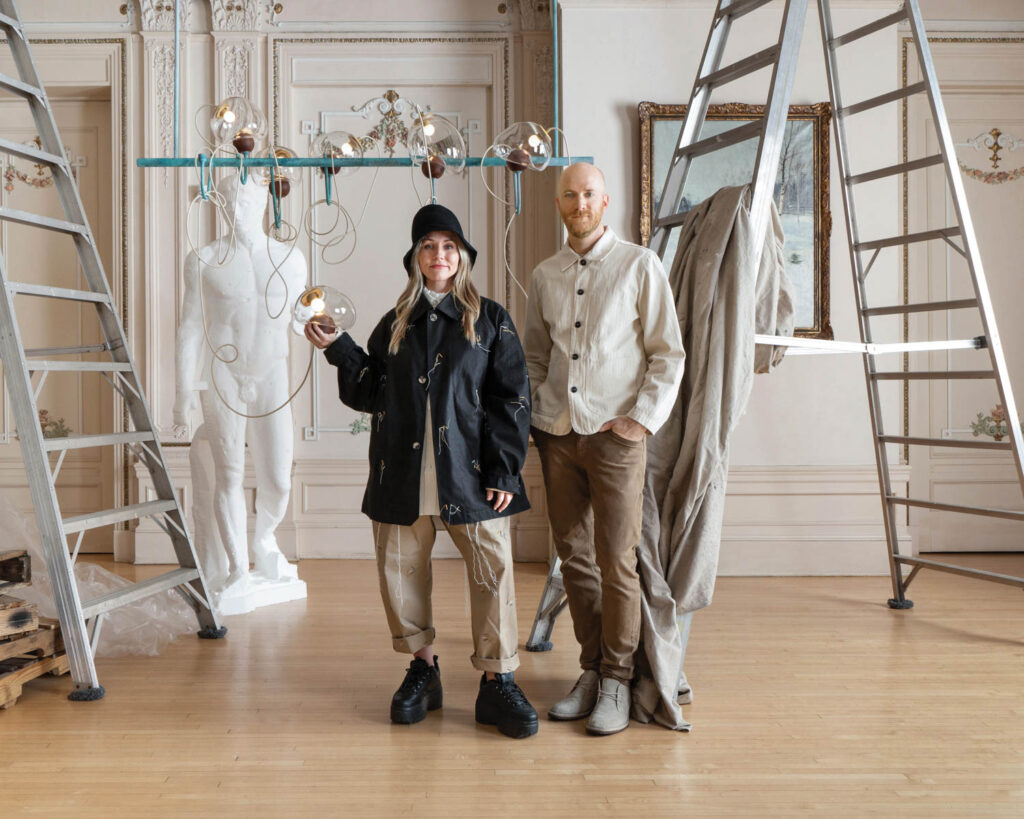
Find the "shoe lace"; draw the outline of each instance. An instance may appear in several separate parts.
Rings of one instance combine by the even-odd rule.
[[[514,681],[501,684],[501,691],[503,696],[506,701],[515,706],[520,706],[529,705],[528,701],[524,693],[516,683]]]
[[[430,665],[423,667],[410,666],[402,683],[398,690],[404,694],[409,694],[413,693],[427,682],[430,671]]]

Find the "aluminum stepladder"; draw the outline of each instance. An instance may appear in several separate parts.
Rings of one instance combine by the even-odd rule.
[[[838,36],[833,29],[830,0],[817,0],[828,85],[834,113],[836,147],[857,305],[861,343],[755,336],[755,342],[791,346],[802,352],[857,352],[863,357],[893,591],[889,606],[898,609],[911,608],[905,592],[920,569],[927,568],[1024,588],[1024,579],[899,554],[897,534],[897,508],[906,507],[1024,521],[1024,512],[942,503],[896,496],[892,488],[886,445],[963,447],[1011,452],[1024,496],[1022,461],[1024,442],[958,164],[918,1],[905,0],[897,11]],[[765,235],[808,0],[786,0],[777,44],[724,67],[720,66],[732,21],[772,4],[774,0],[719,0],[655,218],[650,246],[664,258],[671,231],[681,225],[686,215],[677,213],[692,159],[749,139],[758,139],[751,193],[752,250],[761,248]],[[993,380],[1006,413],[1009,438],[1006,442],[961,440],[889,434],[883,429],[879,385],[882,381]],[[944,241],[967,260],[975,298],[896,305],[868,305],[865,280],[881,250],[927,241]],[[910,234],[864,241],[858,229],[853,190],[862,184],[942,165],[957,223]],[[883,168],[850,172],[845,119],[887,104],[898,104],[919,93],[927,96],[939,146],[938,154]],[[837,50],[865,37],[903,24],[908,25],[923,76],[921,82],[845,106],[837,63]],[[713,89],[771,65],[773,70],[764,119],[698,141]],[[977,338],[897,343],[873,343],[871,318],[955,310],[977,310],[985,333]],[[879,370],[875,357],[895,353],[931,352],[987,348],[991,370]],[[551,567],[527,649],[549,650],[553,620],[564,606],[564,591],[557,558]]]
[[[101,260],[56,125],[50,104],[39,78],[14,0],[0,0],[0,25],[19,75],[17,79],[0,74],[0,89],[23,98],[29,106],[42,148],[38,149],[0,138],[0,151],[50,167],[66,221],[0,207],[0,219],[71,236],[88,289],[80,290],[11,281],[0,254],[0,349],[19,440],[74,686],[70,700],[93,700],[103,697],[93,658],[104,614],[121,606],[175,588],[196,612],[202,638],[222,638],[226,631],[217,621],[178,500],[173,488],[152,419],[103,270]],[[83,602],[76,586],[73,568],[85,531],[135,519],[150,515],[171,538],[179,568]],[[62,519],[55,484],[64,457],[70,449],[129,446],[150,471],[157,500]],[[37,416],[37,398],[48,375],[54,372],[99,373],[123,399],[134,430],[128,432],[72,435],[64,438],[44,438]],[[15,310],[15,296],[55,299],[94,305],[105,343],[98,345],[29,349],[24,348]],[[81,360],[81,354],[98,355],[102,360]],[[77,535],[75,546],[69,551],[71,535]],[[57,454],[51,469],[50,452]]]

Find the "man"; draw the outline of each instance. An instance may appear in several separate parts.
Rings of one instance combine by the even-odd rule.
[[[639,640],[641,595],[636,550],[641,538],[642,493],[646,460],[646,438],[668,418],[682,377],[684,353],[672,294],[660,260],[653,252],[618,238],[602,221],[609,200],[602,172],[591,164],[577,163],[566,169],[560,180],[556,202],[568,233],[568,244],[533,270],[525,335],[525,352],[532,389],[532,430],[541,458],[546,487],[548,511],[584,671],[569,695],[549,709],[550,719],[571,720],[589,716],[587,731],[599,735],[613,734],[628,727],[633,659]]]

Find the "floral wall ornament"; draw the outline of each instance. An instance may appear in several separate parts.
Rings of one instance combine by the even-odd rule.
[[[374,143],[380,144],[390,157],[394,156],[396,147],[406,143],[408,136],[408,129],[401,116],[406,113],[413,114],[418,110],[429,111],[429,105],[420,109],[415,103],[399,95],[397,91],[389,89],[380,97],[373,98],[360,106],[352,106],[351,110],[367,118],[374,106],[383,116],[363,139],[364,150],[371,148]]]
[[[1019,167],[1010,171],[999,171],[999,164],[1001,159],[1000,150],[1013,151],[1024,147],[1024,140],[1002,132],[997,126],[988,131],[956,145],[959,147],[970,147],[979,151],[991,151],[989,158],[993,171],[984,171],[967,166],[964,162],[958,160],[958,164],[961,170],[967,177],[986,184],[1001,184],[1019,179],[1024,177],[1024,167]]]
[[[985,436],[992,437],[995,441],[999,441],[1009,434],[1006,412],[1002,405],[996,405],[989,416],[979,412],[975,421],[969,423],[974,437]]]
[[[15,189],[15,182],[19,182],[34,188],[41,189],[48,188],[54,184],[54,178],[48,165],[44,163],[33,163],[34,174],[20,170],[16,165],[13,159],[9,159],[3,171],[4,189],[7,193],[12,193]],[[38,136],[24,143],[24,145],[41,149],[41,142]],[[72,162],[72,172],[77,182],[77,169],[83,162]],[[65,147],[65,156],[72,156],[71,152]]]
[[[48,410],[44,409],[39,409],[38,414],[41,429],[44,438],[57,438],[70,436],[68,435],[73,431],[65,425],[65,419],[62,417],[55,420],[50,418]]]

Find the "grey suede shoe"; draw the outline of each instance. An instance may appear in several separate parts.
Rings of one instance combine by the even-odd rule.
[[[688,682],[685,673],[681,671],[679,681],[677,687],[677,703],[681,705],[684,704],[692,704],[693,700],[693,695],[692,688]]]
[[[549,719],[559,721],[577,720],[589,715],[594,708],[597,699],[599,676],[597,672],[592,670],[588,670],[583,672],[569,694],[564,698],[553,705],[548,712]]]
[[[630,706],[630,691],[629,686],[611,677],[601,678],[596,704],[586,724],[586,729],[588,733],[596,735],[610,735],[621,731],[628,727]]]

